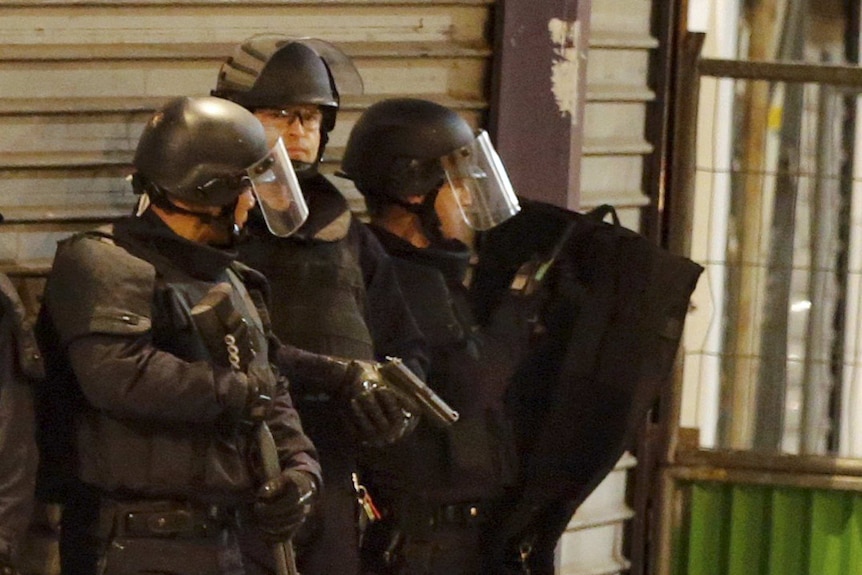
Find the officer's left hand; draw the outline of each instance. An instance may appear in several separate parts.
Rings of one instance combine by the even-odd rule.
[[[371,363],[360,361],[352,361],[348,369],[346,385],[351,421],[362,441],[370,445],[381,446],[396,442],[411,432],[418,422],[418,409],[414,402],[402,393],[388,385],[382,380],[375,366]]]
[[[293,468],[283,472],[277,477],[264,484],[258,491],[253,510],[255,519],[264,539],[269,543],[286,542],[304,522],[311,510],[317,491],[315,479],[308,473]]]

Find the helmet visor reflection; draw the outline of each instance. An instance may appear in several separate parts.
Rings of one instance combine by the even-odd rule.
[[[296,231],[304,222],[308,215],[308,207],[302,194],[297,178],[282,140],[279,137],[268,155],[246,170],[269,232],[278,237],[287,237]]]
[[[442,164],[449,184],[453,191],[465,221],[474,229],[480,231],[489,229],[501,223],[519,212],[520,206],[504,167],[486,131],[482,130],[471,143],[456,150],[442,158]]]

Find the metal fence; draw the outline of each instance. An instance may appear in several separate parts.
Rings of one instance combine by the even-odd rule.
[[[843,66],[699,59],[696,42],[690,46],[689,65],[681,71],[680,93],[691,94],[691,101],[677,105],[677,141],[683,146],[674,163],[677,187],[673,191],[689,236],[675,241],[707,269],[694,300],[695,310],[687,323],[682,367],[672,407],[670,433],[662,477],[661,518],[654,572],[661,575],[862,574],[862,459],[862,309],[862,131],[856,119],[857,99],[862,90],[862,69]]]

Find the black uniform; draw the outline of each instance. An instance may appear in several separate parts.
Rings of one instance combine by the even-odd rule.
[[[35,441],[33,401],[31,383],[43,376],[42,361],[35,344],[30,324],[16,290],[7,276],[0,274],[0,569],[8,567],[7,563],[14,557],[17,546],[29,524],[33,507],[35,478],[38,458]]]
[[[49,449],[45,478],[64,479],[65,501],[61,547],[64,570],[71,573],[95,573],[98,558],[105,562],[107,572],[244,573],[235,539],[236,524],[261,481],[252,462],[256,447],[249,427],[242,422],[248,394],[246,386],[229,367],[214,366],[188,311],[217,283],[226,282],[233,286],[231,302],[247,323],[256,354],[251,364],[269,370],[269,360],[285,363],[289,354],[279,349],[268,350],[269,343],[257,309],[244,284],[255,275],[233,263],[233,253],[183,239],[172,232],[155,214],[146,211],[141,218],[124,218],[108,228],[72,237],[60,243],[46,288],[39,327],[40,341],[49,356],[50,376],[43,396],[54,403],[53,434],[43,438]],[[276,440],[282,467],[306,471],[319,478],[320,470],[311,441],[304,434],[286,388],[280,388],[267,421]]]
[[[424,423],[406,440],[378,454],[370,453],[364,460],[369,486],[385,518],[373,527],[364,549],[369,569],[376,573],[433,574],[475,574],[483,571],[482,530],[494,504],[514,480],[516,469],[513,435],[503,408],[503,395],[514,360],[519,354],[519,334],[510,322],[478,328],[470,308],[469,293],[464,284],[471,253],[460,241],[421,250],[380,228],[370,226],[397,263],[400,281],[414,314],[429,343],[431,361],[426,382],[461,415],[458,421],[445,431]]]
[[[388,356],[400,357],[417,373],[422,374],[427,361],[424,340],[404,301],[391,260],[371,233],[353,217],[343,196],[323,175],[316,174],[302,180],[302,188],[309,206],[309,218],[297,232],[288,238],[276,238],[263,230],[259,221],[253,220],[248,224],[254,238],[240,246],[240,259],[266,276],[271,286],[271,312],[273,330],[280,339],[305,350],[349,359],[380,360]],[[343,407],[318,387],[297,380],[292,389],[305,429],[319,451],[326,487],[317,511],[296,538],[298,567],[304,573],[348,575],[359,572],[356,496],[350,474],[356,471],[357,446],[347,427]],[[268,556],[257,552],[255,557]]]

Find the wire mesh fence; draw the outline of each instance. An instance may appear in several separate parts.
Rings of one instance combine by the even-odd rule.
[[[856,121],[857,98],[862,89],[860,70],[846,67],[702,60],[700,64],[697,149],[695,153],[692,257],[706,267],[705,313],[695,317],[685,343],[685,403],[694,407],[684,424],[700,428],[702,446],[781,453],[862,455],[862,427],[853,422],[853,412],[862,412],[862,308],[862,161],[857,157],[861,130]]]

